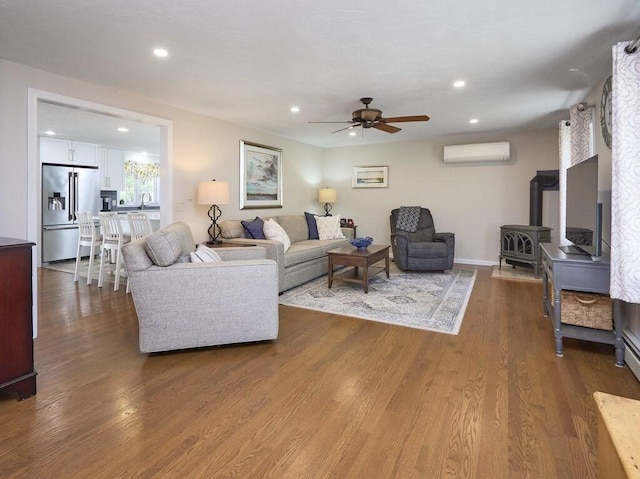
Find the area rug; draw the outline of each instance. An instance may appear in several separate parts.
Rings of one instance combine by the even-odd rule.
[[[458,268],[441,273],[425,272],[401,272],[393,263],[390,268],[390,279],[382,272],[370,279],[368,293],[364,293],[363,287],[357,284],[334,281],[331,289],[328,288],[326,275],[284,293],[280,298],[280,304],[386,323],[454,335],[458,334],[476,277],[476,270]]]
[[[491,278],[496,279],[516,280],[527,281],[534,281],[541,282],[542,271],[539,272],[539,276],[540,277],[536,278],[533,270],[526,269],[522,268],[514,268],[509,265],[504,266],[500,269],[498,265],[493,265],[492,271]]]
[[[62,261],[50,263],[42,266],[46,268],[66,273],[75,274],[75,260],[70,260],[66,261]],[[82,259],[79,269],[79,280],[85,282],[88,274],[88,259]],[[114,273],[115,265],[106,265],[105,261],[105,272],[103,280],[112,283],[114,282]],[[97,282],[99,275],[100,260],[98,257],[94,262],[92,270],[92,279]],[[126,277],[124,280],[126,285]],[[121,278],[121,285],[123,281]]]

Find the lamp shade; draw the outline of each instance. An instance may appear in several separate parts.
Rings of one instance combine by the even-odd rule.
[[[229,203],[229,183],[227,182],[213,180],[211,181],[204,181],[199,183],[197,199],[198,204],[213,205],[223,205]]]
[[[319,189],[318,194],[318,201],[321,203],[336,203],[337,199],[337,193],[335,189],[326,187]]]

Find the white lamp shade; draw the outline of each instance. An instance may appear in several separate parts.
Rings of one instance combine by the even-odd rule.
[[[319,189],[318,196],[318,201],[321,203],[336,203],[337,199],[337,193],[335,189],[326,187],[328,188],[323,188]]]
[[[229,183],[221,181],[214,181],[204,181],[199,183],[197,200],[198,204],[213,205],[223,205],[229,203]]]

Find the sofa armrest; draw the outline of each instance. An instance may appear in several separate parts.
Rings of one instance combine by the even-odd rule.
[[[240,260],[268,259],[266,249],[260,246],[253,247],[228,247],[215,249],[216,253],[220,256],[223,261]]]
[[[347,238],[349,239],[353,239],[354,237],[354,229],[352,228],[343,228],[341,227],[342,234]]]
[[[145,270],[131,271],[130,276],[131,290],[138,318],[140,334],[140,351],[145,352],[169,350],[270,339],[276,339],[278,331],[278,283],[277,268],[274,260],[260,259],[247,261],[228,261],[208,263],[177,263],[169,267],[152,266]]]
[[[278,285],[284,285],[284,263],[285,265],[284,256],[284,247],[283,243],[273,240],[269,240],[242,238],[234,238],[232,242],[240,242],[254,244],[264,248],[266,252],[266,258],[276,261],[278,270]]]

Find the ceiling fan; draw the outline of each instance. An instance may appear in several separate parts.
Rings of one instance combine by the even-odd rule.
[[[308,123],[349,123],[350,126],[333,131],[334,133],[361,126],[364,128],[373,128],[390,133],[395,133],[402,130],[388,123],[427,121],[430,119],[428,115],[421,115],[394,117],[386,118],[382,117],[382,111],[374,108],[368,108],[373,99],[369,97],[364,97],[359,100],[364,104],[365,108],[356,110],[352,114],[352,119],[347,121],[342,121],[338,122],[332,121],[313,121]]]

